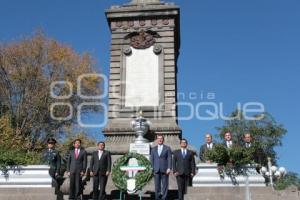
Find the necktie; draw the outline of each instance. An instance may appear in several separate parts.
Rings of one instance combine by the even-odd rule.
[[[182,153],[183,158],[185,158],[186,154],[186,150],[184,149],[183,148]]]
[[[79,149],[75,149],[75,158],[77,159],[79,155],[78,150]]]
[[[158,148],[158,154],[160,157],[162,150],[162,145],[159,145]]]

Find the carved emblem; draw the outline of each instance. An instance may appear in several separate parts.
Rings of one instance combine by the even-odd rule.
[[[143,49],[148,48],[154,44],[155,42],[154,34],[153,36],[151,33],[145,32],[143,30],[138,33],[137,33],[130,38],[131,42],[130,43],[131,46],[137,49]]]

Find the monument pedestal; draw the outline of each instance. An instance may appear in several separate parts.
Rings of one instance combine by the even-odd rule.
[[[51,168],[47,165],[30,165],[26,166],[20,166],[16,168],[12,169],[8,169],[7,176],[0,174],[0,188],[51,188],[52,186],[52,179],[50,175],[49,174],[49,168]]]
[[[130,146],[130,148],[129,152],[137,153],[142,155],[145,156],[149,161],[150,155],[150,143],[131,143]]]
[[[225,176],[221,177],[218,171],[218,167],[216,163],[210,164],[204,163],[201,163],[197,164],[197,173],[195,177],[193,179],[193,187],[245,187],[248,181],[248,186],[251,187],[266,187],[265,180],[265,179],[261,174],[257,173],[255,167],[253,166],[247,166],[248,170],[247,175],[248,173],[248,177],[246,176],[241,175],[234,177],[229,177],[229,176],[225,174]]]
[[[40,200],[42,199],[53,200],[57,199],[55,192],[55,190],[52,186],[52,179],[49,173],[49,166],[45,165],[30,165],[26,166],[20,166],[14,169],[8,169],[8,175],[4,176],[0,170],[0,199],[3,200]]]
[[[125,119],[119,120],[112,120],[103,131],[105,137],[106,149],[111,152],[112,155],[123,155],[129,152],[130,143],[135,143],[136,133],[131,126],[132,117],[126,121]],[[165,144],[171,147],[172,150],[178,149],[180,139],[181,135],[181,130],[179,126],[173,122],[166,120],[160,120],[167,123],[156,124],[152,121],[157,121],[150,118],[146,118],[151,122],[150,129],[144,137],[149,140],[151,146],[154,146],[153,142],[155,141],[155,136],[158,134],[164,134]],[[122,120],[122,123],[116,123]]]

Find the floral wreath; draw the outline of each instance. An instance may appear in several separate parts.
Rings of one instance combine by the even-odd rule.
[[[129,178],[126,171],[122,171],[120,168],[123,166],[126,166],[130,158],[134,158],[138,160],[138,165],[141,166],[145,167],[145,170],[137,172],[135,176],[136,184],[136,190],[142,190],[143,187],[152,179],[153,175],[151,164],[149,160],[144,156],[140,154],[136,153],[127,153],[121,157],[116,160],[113,165],[112,174],[112,180],[114,184],[118,189],[122,191],[126,191],[127,189],[127,181]]]

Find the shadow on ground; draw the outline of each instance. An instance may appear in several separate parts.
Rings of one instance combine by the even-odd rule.
[[[113,190],[112,192],[111,190],[111,195],[107,195],[107,200],[120,200],[120,191],[118,190]],[[140,199],[139,195],[133,195],[123,194],[122,196],[122,200],[140,200]],[[155,195],[154,192],[147,192],[143,194],[142,197],[143,200],[153,200],[155,199]],[[170,200],[174,200],[178,198],[177,195],[177,190],[169,190],[167,199]],[[84,195],[83,198],[83,200],[92,200],[91,195]]]

